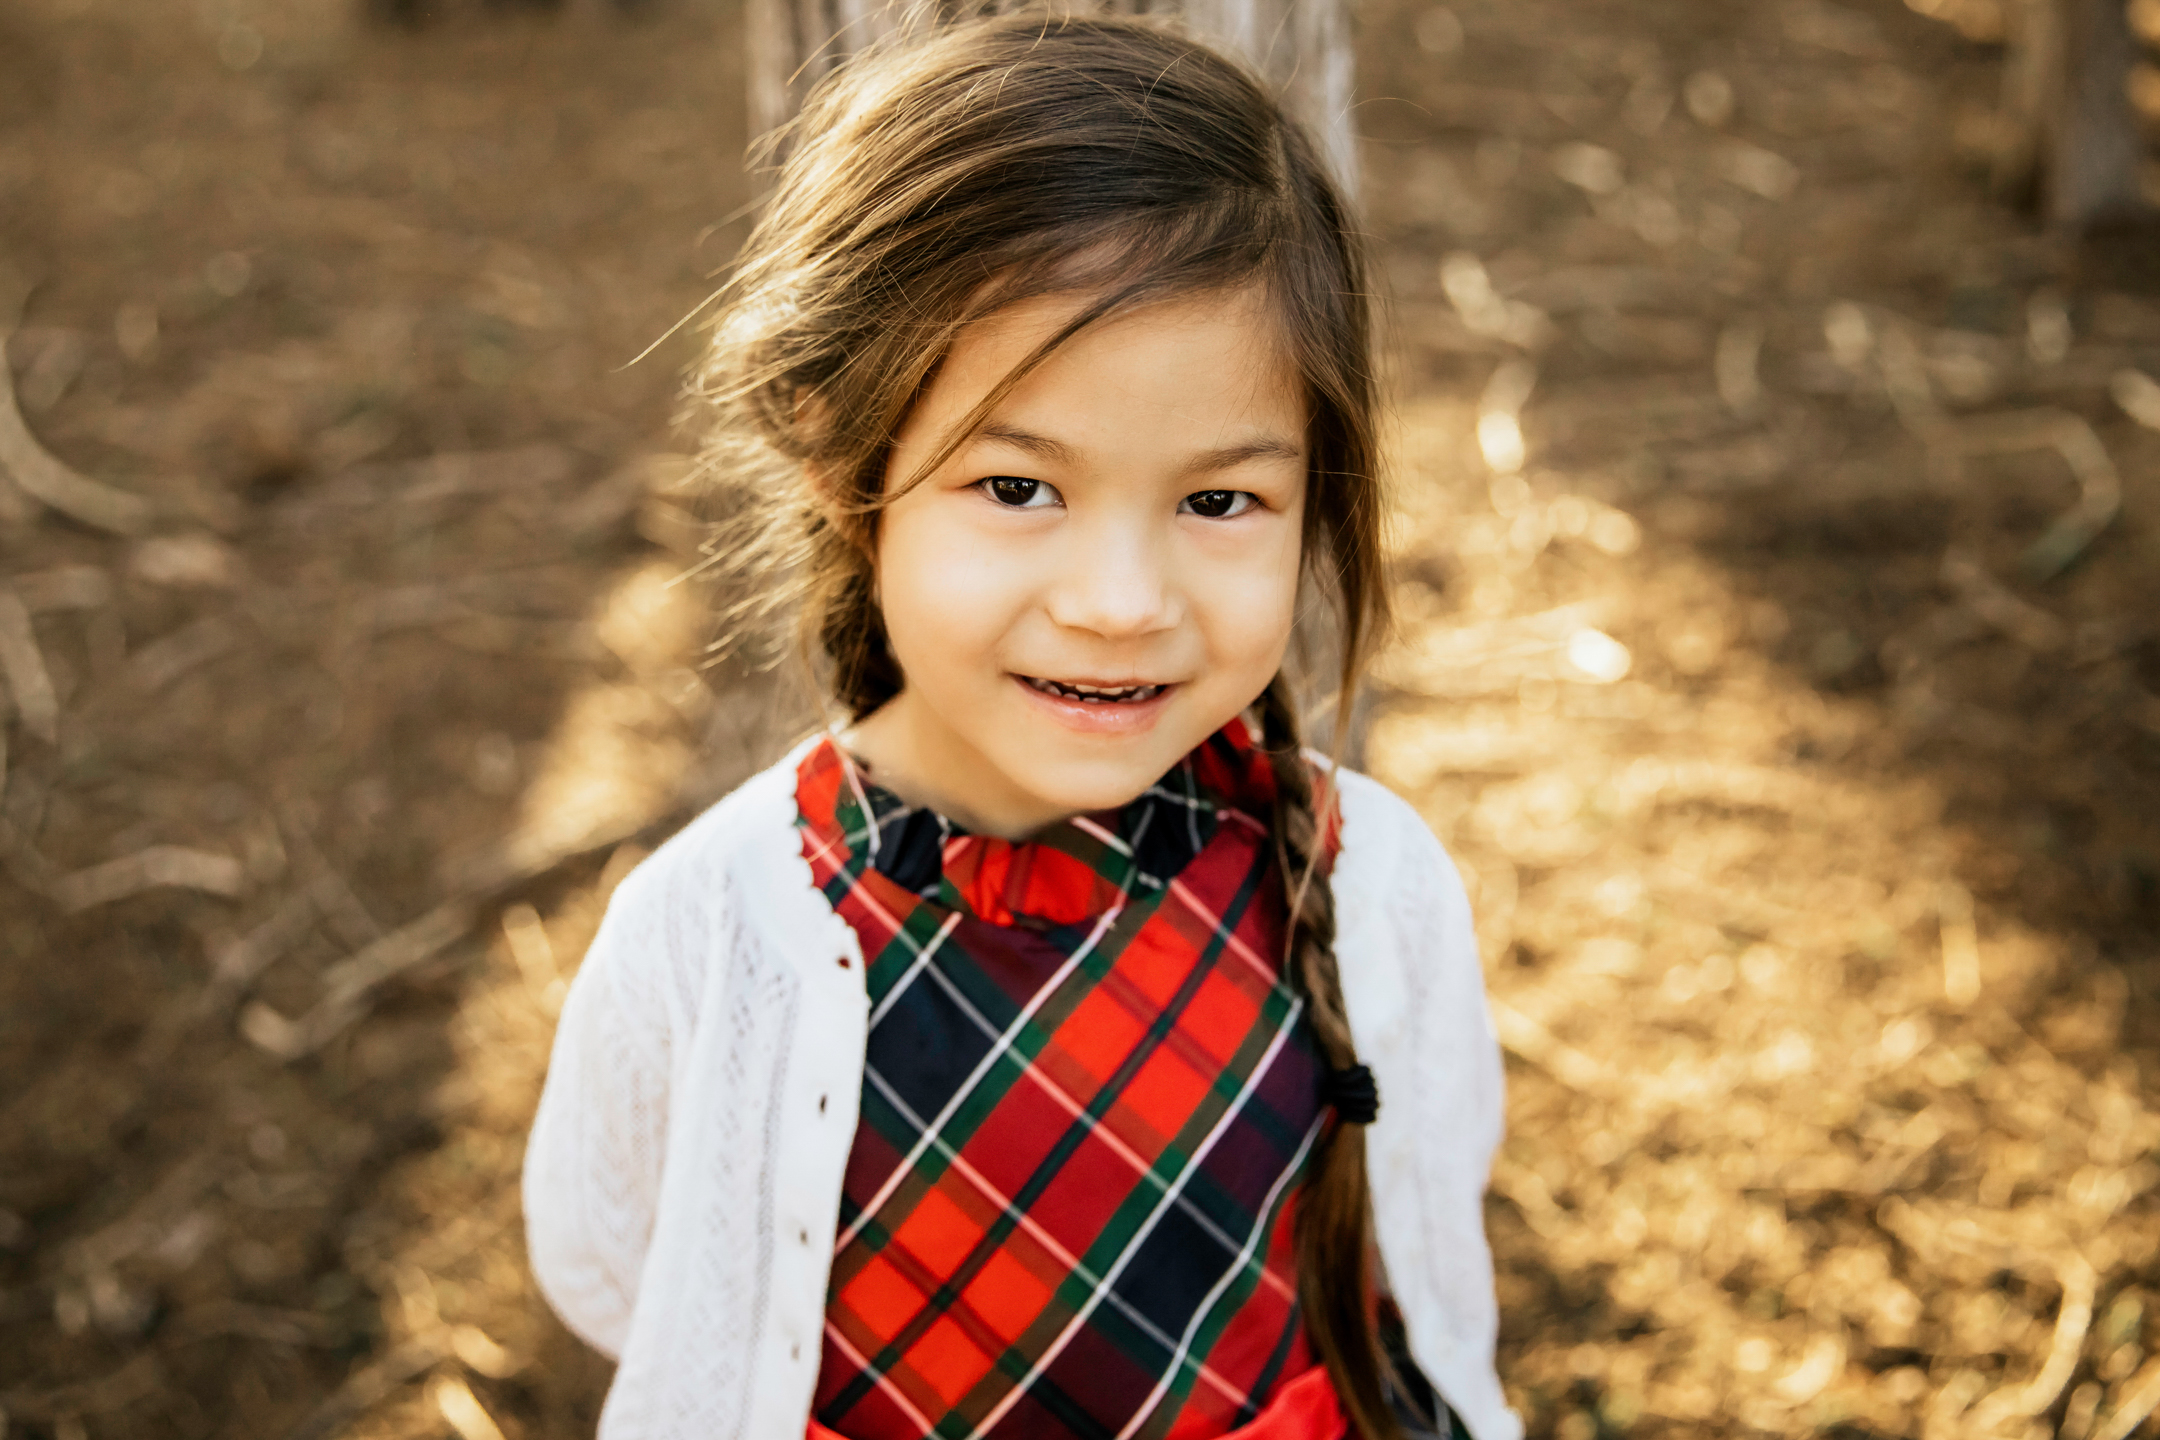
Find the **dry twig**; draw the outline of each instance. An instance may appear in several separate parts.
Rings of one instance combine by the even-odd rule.
[[[2110,393],[2122,410],[2141,425],[2160,431],[2160,382],[2136,369],[2125,368],[2115,374],[2110,381]]]
[[[25,838],[16,821],[0,814],[0,865],[19,886],[33,893],[43,893],[53,879],[51,865],[34,845]]]
[[[2073,565],[2119,514],[2121,503],[2121,479],[2106,449],[2088,423],[2076,416],[2065,416],[2057,423],[2051,443],[2072,469],[2082,489],[2078,503],[2057,517],[2026,551],[2019,563],[2030,579],[2037,581],[2052,579]]]
[[[227,1013],[265,971],[303,939],[323,913],[334,903],[334,890],[343,885],[336,876],[325,874],[283,900],[266,920],[222,949],[216,957],[211,978],[199,1002],[199,1014],[211,1015]]]
[[[46,506],[94,528],[125,535],[141,534],[148,529],[154,515],[148,500],[80,475],[48,452],[29,431],[18,405],[11,366],[0,362],[0,471],[22,492]],[[10,304],[0,318],[0,355],[17,322],[16,304]]]
[[[233,627],[221,617],[210,616],[190,623],[146,646],[127,661],[128,678],[133,687],[147,694],[161,691],[188,672],[231,651],[239,641]]]
[[[437,1411],[462,1440],[505,1440],[503,1431],[462,1377],[445,1374],[430,1383],[430,1397]]]
[[[180,1316],[169,1331],[161,1331],[161,1337],[182,1342],[231,1337],[253,1340],[288,1348],[304,1346],[329,1347],[338,1342],[338,1330],[327,1317],[308,1311],[280,1310],[226,1300]]]
[[[1532,1230],[1546,1239],[1553,1239],[1567,1219],[1543,1178],[1526,1166],[1515,1164],[1503,1154],[1495,1158],[1491,1176],[1491,1188],[1496,1194],[1514,1204]]]
[[[1953,475],[1961,461],[1974,456],[2053,448],[2062,458],[2080,485],[2079,502],[2058,516],[2027,549],[2019,564],[2029,578],[2037,582],[2053,579],[2075,564],[2121,511],[2121,477],[2106,448],[2088,422],[2074,413],[2049,407],[1977,417],[1951,417],[1939,406],[1917,345],[1901,325],[1887,328],[1877,352],[1886,388],[1904,425],[1929,448],[1931,461]],[[2125,370],[2115,377],[2114,394],[2124,408],[2137,417],[2147,408],[2160,412],[2160,388],[2139,372]]]
[[[156,845],[107,863],[60,877],[49,884],[48,893],[66,912],[75,913],[161,887],[192,889],[229,898],[243,893],[246,883],[244,865],[232,857],[180,846]]]
[[[1995,579],[1972,553],[1954,545],[1943,556],[1941,572],[1945,584],[1957,595],[1965,608],[2002,634],[2039,653],[2052,653],[2063,649],[2070,641],[2069,627],[2050,613],[2021,599]]]
[[[100,567],[88,565],[68,565],[16,575],[8,583],[23,604],[33,615],[52,611],[97,609],[113,600],[113,587],[108,573]]]
[[[562,485],[576,474],[579,462],[575,453],[557,444],[537,443],[493,451],[443,453],[407,464],[361,466],[280,508],[280,519],[286,524],[305,524],[341,510],[368,509],[390,504],[407,506],[474,497],[546,490]]]
[[[66,1268],[75,1274],[91,1274],[109,1270],[157,1243],[180,1214],[188,1209],[212,1183],[218,1174],[217,1154],[207,1146],[197,1149],[166,1171],[145,1195],[131,1205],[124,1215],[70,1245],[65,1256]]]
[[[2045,408],[1974,419],[1942,422],[1918,429],[1923,439],[1953,461],[1972,456],[2051,448],[2060,455],[2080,485],[2078,502],[2056,517],[2020,558],[2020,568],[2035,582],[2051,580],[2074,565],[2121,511],[2121,477],[2107,450],[2088,422],[2069,412]]]
[[[244,564],[236,550],[212,535],[200,531],[151,537],[134,546],[128,562],[129,573],[139,581],[170,588],[228,590],[237,589],[244,575]]]
[[[1753,414],[1761,405],[1765,394],[1758,368],[1765,333],[1760,322],[1751,318],[1725,327],[1719,334],[1715,348],[1714,371],[1719,396],[1729,409],[1740,415]]]
[[[354,1371],[334,1394],[288,1434],[285,1440],[330,1440],[386,1397],[435,1367],[451,1348],[447,1327],[406,1342],[379,1359]]]
[[[1564,1043],[1534,1019],[1502,1001],[1495,999],[1489,1001],[1495,1030],[1503,1046],[1578,1091],[1602,1095],[1608,1092],[1610,1077],[1601,1062]]]
[[[331,968],[325,996],[296,1021],[261,1002],[250,1003],[241,1013],[240,1030],[252,1044],[281,1060],[295,1061],[314,1053],[366,1013],[375,989],[430,960],[468,933],[479,909],[477,901],[460,899],[445,903]]]
[[[58,701],[35,636],[28,609],[10,589],[0,588],[0,671],[26,728],[49,745],[57,742]]]
[[[2074,1374],[2091,1321],[2097,1281],[2093,1268],[2082,1256],[2072,1253],[2064,1257],[2056,1267],[2063,1295],[2050,1347],[2039,1373],[2028,1384],[2001,1389],[1974,1408],[1973,1427],[1978,1433],[1988,1433],[2006,1420],[2036,1416],[2049,1408]]]
[[[167,1382],[159,1356],[146,1351],[105,1375],[40,1392],[10,1392],[0,1395],[0,1419],[18,1419],[35,1422],[51,1422],[66,1416],[114,1413],[166,1388]]]
[[[242,1010],[240,1025],[243,1035],[264,1051],[286,1061],[296,1061],[316,1052],[368,1013],[376,993],[387,984],[429,962],[469,933],[485,906],[499,896],[577,858],[672,826],[681,817],[672,811],[646,823],[598,830],[574,841],[545,849],[503,848],[465,867],[459,895],[325,970],[324,997],[296,1020],[258,1001]]]
[[[2116,1406],[2105,1421],[2093,1433],[2091,1440],[2127,1440],[2160,1405],[2160,1357],[2148,1362],[2126,1385]]]
[[[1979,997],[1982,986],[1980,950],[1972,896],[1962,885],[1945,881],[1938,890],[1939,929],[1945,999],[1952,1007],[1963,1010],[1970,1007]]]
[[[354,891],[342,872],[331,862],[314,837],[312,821],[303,808],[288,797],[279,801],[278,810],[282,839],[297,859],[302,873],[312,873],[318,878],[309,887],[319,897],[322,915],[342,946],[356,951],[379,940],[386,932]]]

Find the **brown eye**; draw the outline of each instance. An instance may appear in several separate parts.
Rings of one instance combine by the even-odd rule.
[[[979,483],[989,496],[999,504],[1012,508],[1038,508],[1045,504],[1054,503],[1057,497],[1054,489],[1037,480],[1011,476],[992,476]]]
[[[1243,513],[1258,501],[1251,493],[1231,490],[1209,490],[1189,495],[1180,506],[1181,510],[1205,518],[1229,518]]]

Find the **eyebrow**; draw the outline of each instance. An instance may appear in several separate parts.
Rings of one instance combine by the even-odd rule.
[[[1302,448],[1279,436],[1265,435],[1242,443],[1196,453],[1179,468],[1180,476],[1207,474],[1233,468],[1253,460],[1268,459],[1303,460]],[[1078,458],[1072,448],[1057,440],[1005,423],[992,421],[984,424],[976,433],[977,438],[1000,442],[1053,463],[1073,465]]]

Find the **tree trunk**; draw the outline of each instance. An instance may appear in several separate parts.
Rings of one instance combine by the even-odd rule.
[[[1111,13],[1164,13],[1181,15],[1201,36],[1258,71],[1309,129],[1339,180],[1354,188],[1357,161],[1350,117],[1353,70],[1346,0],[1161,0],[1082,0],[1073,8]],[[748,0],[749,106],[753,133],[765,134],[793,116],[811,87],[843,58],[904,26],[1021,9],[1028,1],[894,0]]]
[[[2143,209],[2140,136],[2128,89],[2137,51],[2125,0],[2019,0],[2011,6],[2011,52],[2005,68],[2004,103],[2010,134],[1998,163],[1997,178],[2005,187],[2031,192],[2050,227],[2075,233],[2105,221],[2135,214]]]

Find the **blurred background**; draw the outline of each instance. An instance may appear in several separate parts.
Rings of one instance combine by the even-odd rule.
[[[1379,667],[1366,764],[1422,808],[1473,889],[1512,1098],[1488,1216],[1500,1271],[1502,1374],[1533,1435],[2124,1436],[2160,1405],[2160,230],[2065,231],[2029,213],[2004,93],[2009,15],[1988,0],[1368,0],[1356,10],[1364,192],[1389,291],[1402,627]],[[704,297],[745,233],[743,19],[735,0],[363,8],[346,0],[9,0],[0,13],[0,324],[9,324],[0,428],[0,1412],[7,1437],[567,1437],[589,1434],[608,1370],[552,1321],[525,1274],[515,1176],[559,1001],[614,883],[689,813],[780,752],[803,711],[769,676],[705,664],[712,593],[678,578],[700,558],[677,395],[696,329],[661,338]],[[2160,123],[2160,73],[2147,58],[2128,91]]]

